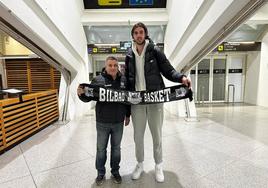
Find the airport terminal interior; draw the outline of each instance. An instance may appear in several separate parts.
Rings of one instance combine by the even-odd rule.
[[[268,94],[267,90],[268,76],[268,0],[262,0],[130,0],[60,0],[54,1],[32,0],[0,0],[0,188],[35,188],[84,187],[180,188],[268,188]],[[90,83],[94,78],[102,73],[106,58],[111,55],[117,58],[121,74],[125,73],[125,58],[134,41],[131,34],[132,26],[138,22],[143,22],[147,27],[149,36],[158,49],[163,52],[174,68],[191,79],[191,88],[193,92],[193,101],[186,99],[164,102],[164,118],[162,130],[162,145],[164,182],[157,181],[156,176],[152,135],[147,124],[144,137],[144,170],[139,179],[134,180],[132,174],[137,164],[135,151],[134,130],[131,115],[129,126],[124,126],[121,146],[121,159],[119,171],[123,181],[119,184],[115,183],[110,167],[111,144],[108,142],[105,180],[102,185],[96,184],[97,171],[95,167],[97,141],[95,101],[82,102],[77,95],[77,88],[80,83]],[[164,78],[166,87],[179,85]]]

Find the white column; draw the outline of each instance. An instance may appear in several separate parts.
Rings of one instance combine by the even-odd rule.
[[[257,105],[261,106],[268,107],[268,91],[267,87],[268,79],[268,32],[267,32],[262,41],[261,51],[260,58],[260,62],[259,79],[258,86]]]

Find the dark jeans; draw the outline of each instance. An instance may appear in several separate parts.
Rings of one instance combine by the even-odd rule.
[[[119,173],[119,165],[121,158],[121,148],[120,148],[122,136],[123,132],[124,122],[118,123],[102,123],[98,122],[96,123],[97,135],[97,146],[96,163],[95,163],[97,171],[98,171],[98,175],[105,175],[106,172],[105,165],[107,157],[107,146],[110,135],[111,135],[110,144],[111,142],[111,157],[110,161],[111,173],[114,175]]]

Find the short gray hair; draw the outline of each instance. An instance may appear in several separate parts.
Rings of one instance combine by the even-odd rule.
[[[109,60],[113,60],[118,62],[118,59],[114,56],[109,56],[106,58],[106,62]]]

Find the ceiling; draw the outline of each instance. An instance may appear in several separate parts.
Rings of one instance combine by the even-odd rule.
[[[231,42],[244,42],[253,41],[258,42],[256,41],[261,41],[263,34],[263,33],[267,31],[268,25],[268,24],[252,24],[254,23],[248,24],[246,23],[241,26],[224,41]]]
[[[257,41],[261,41],[262,35],[268,31],[268,2],[263,7],[256,12],[247,22],[243,24],[235,31],[224,40],[227,42],[240,42]],[[131,41],[131,36],[130,34],[132,26],[127,26],[121,25],[123,26],[84,26],[84,30],[86,35],[88,44],[117,44],[121,41]],[[166,25],[149,25],[148,28],[151,39],[156,43],[163,43],[165,35]]]
[[[268,30],[268,3],[265,4],[265,5],[258,10],[257,11],[247,22],[238,27],[236,31],[231,34],[225,41],[228,42],[238,42],[261,41],[261,40],[263,36]]]

